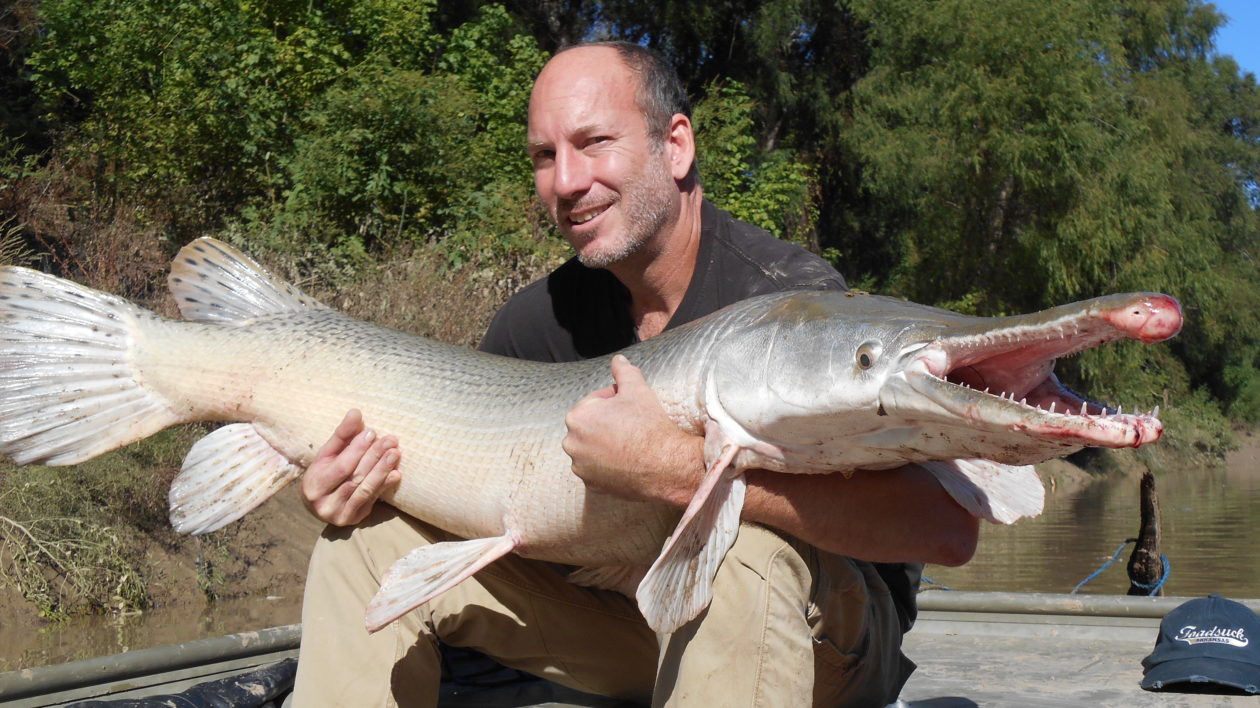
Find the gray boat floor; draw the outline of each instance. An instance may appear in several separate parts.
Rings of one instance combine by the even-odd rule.
[[[1188,598],[1129,598],[1121,596],[1042,595],[1013,593],[930,593],[920,594],[920,616],[914,628],[905,638],[904,651],[919,665],[902,692],[897,708],[968,708],[975,707],[1050,708],[1088,706],[1184,708],[1243,706],[1260,708],[1260,696],[1143,691],[1138,684],[1142,677],[1141,660],[1152,651],[1162,615]],[[529,706],[608,708],[627,704],[568,692],[553,685],[542,682],[526,686],[443,694],[443,708]],[[1260,601],[1246,600],[1251,609],[1260,609]]]
[[[1188,598],[1127,598],[1120,596],[1044,595],[1013,593],[929,592],[919,595],[920,617],[904,642],[905,651],[919,666],[903,690],[898,708],[969,708],[973,706],[1053,707],[1064,706],[1150,706],[1167,707],[1246,706],[1260,708],[1260,696],[1145,692],[1137,685],[1142,676],[1141,661],[1152,650],[1162,615]],[[178,692],[195,683],[256,669],[295,655],[300,630],[296,625],[0,675],[0,705],[17,707],[60,705],[90,698],[135,698]],[[440,699],[441,708],[529,706],[619,708],[627,703],[579,693],[505,668],[475,652],[462,650],[450,653],[448,672],[455,680],[444,681]],[[1260,600],[1241,600],[1259,612]],[[291,706],[291,696],[276,702]]]
[[[1260,696],[1149,692],[1138,687],[1142,676],[1141,660],[1152,651],[1160,620],[1153,618],[1106,618],[990,612],[979,613],[928,611],[921,612],[920,619],[904,641],[904,652],[919,665],[901,694],[904,705],[916,708],[964,708],[972,706],[1008,706],[1026,708],[1081,706],[1157,706],[1163,708],[1222,706],[1260,706]]]

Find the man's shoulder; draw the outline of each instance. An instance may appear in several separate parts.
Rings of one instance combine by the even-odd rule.
[[[549,281],[558,274],[564,280],[566,274],[572,275],[571,263],[567,262],[552,273],[529,284],[512,295],[496,312],[479,346],[482,351],[518,358],[537,359],[541,357],[543,348],[555,337],[557,328]]]
[[[779,239],[760,227],[740,220],[728,213],[707,203],[703,218],[709,221],[703,226],[713,241],[709,255],[712,269],[726,279],[740,280],[754,290],[751,294],[798,289],[846,289],[847,285],[842,275],[828,262],[798,244]]]
[[[586,268],[574,257],[543,278],[529,284],[511,297],[496,313],[479,347],[482,351],[538,361],[567,361],[593,356],[592,352],[607,345],[604,340],[618,338],[621,324],[616,305],[624,296],[623,289],[608,271]]]

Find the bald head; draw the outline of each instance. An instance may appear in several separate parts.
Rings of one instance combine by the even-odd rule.
[[[558,51],[551,61],[558,61],[571,53],[579,61],[619,62],[626,71],[625,78],[632,82],[636,106],[642,114],[650,137],[656,142],[663,140],[668,132],[671,119],[677,113],[690,118],[691,108],[686,92],[674,69],[656,53],[640,45],[622,41],[582,43],[568,46]]]

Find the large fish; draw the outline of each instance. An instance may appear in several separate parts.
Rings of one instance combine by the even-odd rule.
[[[645,374],[672,418],[685,430],[706,435],[707,481],[684,516],[669,508],[591,493],[573,473],[561,447],[566,409],[588,392],[610,383],[608,357],[563,365],[527,362],[480,353],[357,321],[322,306],[225,244],[202,238],[179,252],[168,281],[185,321],[167,320],[119,298],[16,266],[0,269],[0,452],[19,464],[73,465],[182,421],[232,421],[194,444],[170,490],[172,524],[181,532],[205,534],[244,515],[300,474],[348,408],[358,407],[374,427],[397,435],[403,448],[401,484],[384,499],[404,511],[468,540],[426,546],[395,563],[368,609],[366,623],[372,632],[508,553],[584,567],[577,581],[616,588],[651,564],[636,596],[652,628],[671,632],[707,606],[717,564],[737,532],[745,469],[764,468],[789,473],[851,472],[921,462],[972,514],[1002,523],[1040,512],[1044,491],[1030,464],[1090,446],[1135,447],[1158,439],[1163,428],[1154,414],[1115,414],[1060,387],[1052,373],[1054,358],[1123,337],[1155,342],[1177,333],[1182,320],[1176,300],[1158,293],[1109,296],[1025,316],[983,319],[861,293],[795,292],[753,298],[623,351]]]

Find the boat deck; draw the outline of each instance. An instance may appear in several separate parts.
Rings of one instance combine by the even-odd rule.
[[[1259,696],[1155,692],[1141,690],[1142,659],[1152,651],[1162,615],[1190,598],[1140,598],[1104,595],[1037,595],[1033,594],[930,591],[919,595],[920,619],[905,639],[905,651],[919,666],[902,693],[903,702],[914,708],[962,708],[972,706],[1016,706],[1028,708],[1080,706],[1173,707],[1260,706]],[[1251,609],[1260,611],[1260,600],[1243,600]]]
[[[1141,661],[1152,650],[1161,616],[1189,598],[1137,598],[1121,596],[929,591],[920,595],[920,618],[905,642],[905,651],[919,666],[902,693],[899,708],[968,708],[972,706],[1017,706],[1023,708],[1094,706],[1158,706],[1162,708],[1247,706],[1260,708],[1260,696],[1145,692],[1137,685],[1142,676]],[[296,625],[0,675],[0,705],[16,707],[62,705],[93,698],[107,700],[173,694],[203,682],[258,669],[296,656],[300,629]],[[524,679],[477,654],[454,652],[454,673],[474,680],[444,682],[440,705],[444,708],[527,706],[619,708],[626,703],[582,694],[536,679]],[[270,686],[277,691],[273,706],[285,706],[286,686]],[[1252,609],[1260,612],[1260,600],[1242,600]]]

